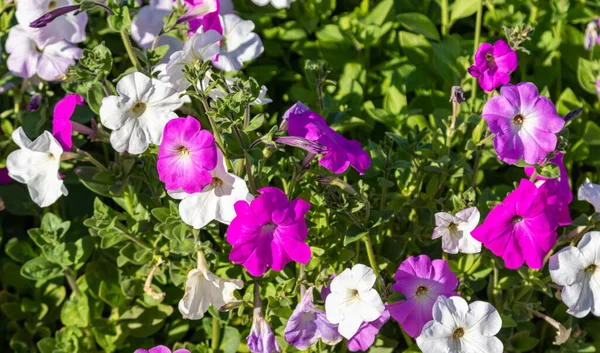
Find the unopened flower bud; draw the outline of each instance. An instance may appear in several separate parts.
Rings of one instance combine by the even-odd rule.
[[[303,138],[291,136],[286,137],[280,137],[276,139],[276,142],[290,146],[301,148],[310,153],[317,154],[326,154],[328,151],[328,147],[324,146],[319,143],[307,140]]]
[[[322,184],[338,186],[351,195],[356,195],[357,191],[350,185],[339,178],[338,177],[328,176],[321,176],[316,178],[316,181]]]
[[[52,10],[30,23],[29,27],[34,28],[42,28],[44,27],[53,21],[58,17],[66,14],[80,9],[80,5],[69,5]]]
[[[592,22],[589,22],[586,28],[584,38],[584,49],[588,51],[592,50],[598,39],[598,24],[594,21],[590,21]]]
[[[40,106],[41,99],[41,95],[37,94],[36,94],[31,97],[31,98],[28,105],[27,106],[27,110],[31,111],[29,112],[34,112],[38,110]]]
[[[453,103],[457,103],[459,104],[465,101],[464,93],[463,89],[459,86],[453,86],[451,89],[450,102]]]

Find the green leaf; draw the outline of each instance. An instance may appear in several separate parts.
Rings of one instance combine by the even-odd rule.
[[[87,166],[82,166],[74,169],[75,173],[83,185],[92,191],[100,195],[110,197],[114,196],[111,192],[111,187],[113,187],[116,181],[105,178],[106,173],[111,173],[109,172],[104,172],[100,171],[97,167]]]
[[[84,294],[77,296],[73,294],[70,299],[65,302],[62,307],[60,315],[60,319],[62,323],[66,326],[88,327],[90,318],[89,317],[90,312],[89,307],[88,297]]]
[[[398,15],[397,18],[401,25],[409,31],[424,35],[426,38],[438,41],[440,41],[440,36],[436,26],[428,17],[420,13],[410,12],[412,13],[403,13]]]
[[[560,175],[560,170],[559,168],[556,164],[549,162],[540,167],[536,168],[536,170],[540,176],[550,179],[555,179],[559,177]]]
[[[476,13],[480,4],[481,0],[456,0],[452,6],[450,18],[450,25],[454,24],[458,19],[465,18],[471,16]]]
[[[390,15],[393,15],[394,0],[384,0],[378,2],[376,6],[370,12],[365,19],[366,24],[373,24],[379,26],[383,25],[383,24]]]
[[[434,55],[432,44],[422,35],[403,31],[399,31],[399,39],[402,49],[411,63],[432,73],[431,60]]]
[[[42,257],[38,257],[29,261],[23,265],[20,272],[22,276],[28,279],[35,280],[47,280],[58,277],[63,276],[62,267],[49,261]]]
[[[596,90],[597,90],[596,86],[598,71],[598,64],[580,57],[578,61],[577,72],[577,78],[581,88],[589,93],[593,94],[597,94]]]
[[[121,307],[125,303],[126,299],[120,285],[117,283],[102,281],[100,284],[99,292],[98,294],[99,298],[111,306],[115,308]]]
[[[46,337],[38,341],[36,345],[40,352],[41,353],[53,353],[56,345],[56,342],[54,338],[50,337]]]
[[[28,241],[19,240],[18,238],[12,238],[5,244],[5,251],[7,255],[15,261],[19,263],[23,263],[28,261],[36,257],[37,255]]]
[[[123,31],[127,31],[131,26],[131,20],[129,14],[129,10],[127,6],[123,7],[113,7],[113,14],[108,17],[108,22],[110,27],[114,30],[118,32]]]
[[[243,131],[248,132],[256,130],[263,126],[265,121],[265,117],[264,114],[259,114],[253,118],[249,123],[247,127]]]
[[[99,114],[99,110],[103,99],[106,95],[104,87],[101,83],[93,83],[90,87],[87,93],[87,98],[86,102],[91,109],[94,113]]]
[[[368,232],[369,231],[363,231],[359,229],[354,226],[350,226],[352,227],[349,227],[345,235],[344,234],[344,239],[343,243],[345,247],[346,246],[350,244],[360,240],[366,236]]]
[[[241,342],[241,336],[238,330],[230,326],[226,326],[223,333],[223,337],[219,347],[219,351],[226,353],[236,353]]]

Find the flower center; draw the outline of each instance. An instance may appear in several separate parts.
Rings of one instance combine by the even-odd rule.
[[[223,182],[220,178],[214,177],[212,179],[212,183],[210,184],[214,187],[222,186]]]
[[[492,54],[491,53],[487,53],[489,54],[486,54],[486,60],[489,64],[490,63],[494,61],[494,58]]]
[[[414,295],[419,297],[427,294],[429,290],[430,289],[424,286],[419,286],[416,291]]]
[[[354,289],[349,289],[348,292],[349,290],[349,295],[351,298],[358,299],[360,296],[358,290]]]
[[[596,271],[597,267],[597,265],[593,264],[591,265],[587,267],[586,267],[584,271],[587,273],[594,273]]]
[[[448,230],[451,232],[456,232],[458,229],[458,225],[456,223],[452,222],[448,225]]]
[[[511,219],[511,223],[514,224],[521,222],[523,219],[524,218],[518,215],[515,216]]]
[[[183,146],[179,146],[176,150],[179,154],[186,156],[187,156],[191,153],[190,152],[187,148]]]
[[[131,110],[135,113],[139,115],[143,114],[146,109],[146,104],[142,102],[138,102],[133,106]]]
[[[57,4],[56,1],[52,0],[54,1],[50,1],[48,5],[48,10],[54,10],[52,9],[56,8]]]
[[[520,126],[521,125],[524,123],[525,117],[521,114],[519,113],[513,117],[513,124],[516,125]]]
[[[452,335],[453,339],[458,339],[463,337],[465,333],[463,328],[458,327],[455,331],[454,331]]]

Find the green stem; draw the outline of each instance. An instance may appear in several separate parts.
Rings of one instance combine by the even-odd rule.
[[[75,278],[72,273],[70,269],[71,268],[66,267],[62,270],[68,283],[72,291],[75,295],[75,296],[80,298],[81,294],[78,288]]]
[[[409,347],[410,347],[414,344],[412,339],[404,330],[400,325],[400,329],[407,345]]]
[[[441,0],[441,14],[442,28],[441,26],[442,35],[445,36],[449,34],[449,17],[448,4],[448,0]]]
[[[106,167],[100,162],[92,156],[89,152],[78,149],[77,148],[77,153],[82,155],[84,161],[87,161],[91,163],[103,171],[108,171],[108,168]]]
[[[213,315],[212,322],[212,334],[211,347],[213,352],[217,352],[219,346],[220,334],[220,324],[218,319],[214,316]]]
[[[476,16],[475,34],[474,43],[474,47],[473,54],[476,53],[479,46],[480,37],[481,33],[482,18],[483,6],[483,0],[479,0],[477,13]],[[476,97],[477,85],[477,78],[473,76],[472,81],[471,109],[473,110],[475,102]]]
[[[224,146],[221,137],[214,121],[212,117],[208,114],[209,110],[208,104],[205,98],[201,100],[207,118],[209,121],[216,142],[221,151],[224,151]]]
[[[372,243],[371,240],[370,235],[367,231],[367,233],[364,238],[366,250],[370,265],[371,266],[376,277],[380,277],[380,274],[378,266],[373,249]]]
[[[236,125],[233,125],[233,130],[236,137],[241,146],[244,153],[245,161],[246,172],[248,179],[250,192],[253,194],[256,194],[257,188],[253,177],[252,170],[252,165],[247,149],[246,145],[239,129]]]
[[[141,66],[137,58],[134,53],[132,45],[128,35],[125,30],[120,31],[120,32],[122,40],[128,55],[132,63],[136,69],[137,71],[141,72],[143,71]]]

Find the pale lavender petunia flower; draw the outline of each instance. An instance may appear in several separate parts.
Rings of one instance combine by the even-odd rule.
[[[53,11],[58,11],[61,15],[55,17],[42,28],[31,28],[32,34],[41,46],[43,46],[64,41],[72,43],[79,43],[85,40],[86,36],[85,29],[88,18],[85,11],[78,13],[71,11],[60,13],[60,8],[64,8],[68,10],[74,8],[69,6],[75,5],[74,0],[19,0],[15,14],[20,26],[29,27],[31,23]]]
[[[487,92],[491,91],[504,84],[507,84],[510,80],[510,73],[517,69],[518,61],[516,52],[512,49],[508,43],[502,40],[498,40],[492,45],[488,43],[482,43],[477,50],[474,58],[475,64],[469,67],[468,71],[471,76],[478,78],[478,82],[481,88]]]
[[[412,337],[417,337],[426,323],[432,319],[432,309],[439,295],[450,296],[456,295],[455,291],[459,281],[456,276],[451,270],[447,262],[443,260],[432,260],[426,255],[411,256],[400,265],[394,277],[396,282],[391,289],[401,292],[408,299],[399,301],[388,306],[391,316],[402,325],[403,329]]]
[[[352,338],[347,341],[347,346],[348,350],[352,352],[361,351],[367,351],[374,343],[377,335],[385,323],[389,320],[390,316],[390,312],[386,309],[377,320],[370,322],[364,322],[361,326],[356,334]]]
[[[288,131],[289,135],[303,138],[310,141],[317,142],[322,145],[327,147],[327,153],[318,161],[322,166],[334,173],[340,174],[346,171],[350,165],[362,175],[370,167],[371,161],[368,153],[364,151],[359,142],[354,140],[349,140],[344,137],[328,126],[324,118],[310,110],[299,102],[294,105],[284,114],[284,118],[288,120]]]
[[[592,21],[587,24],[584,37],[584,49],[588,51],[592,50],[598,40],[598,25],[596,21]]]
[[[327,320],[325,312],[315,307],[313,301],[313,287],[309,287],[307,291],[289,319],[284,332],[286,341],[295,347],[299,350],[306,350],[317,342],[320,337],[325,344],[334,345],[340,342],[343,338],[338,332],[337,325],[331,323]]]
[[[529,82],[525,82],[515,85],[506,84],[500,90],[501,96],[492,97],[484,106],[482,116],[488,122],[491,133],[495,133],[494,146],[499,159],[509,164],[516,164],[522,157],[527,164],[536,164],[542,161],[551,152],[556,148],[557,140],[556,133],[560,132],[565,124],[564,119],[559,116],[554,105],[548,98],[539,96],[538,90],[534,84]]]
[[[144,349],[138,349],[133,353],[171,353],[171,351],[168,347],[161,345],[159,345],[148,350]],[[179,349],[173,352],[174,353],[190,353],[189,350],[185,349]]]
[[[82,54],[82,50],[71,44],[63,41],[42,47],[37,43],[34,34],[31,30],[20,25],[15,25],[10,31],[6,43],[6,50],[10,54],[7,61],[7,65],[10,71],[19,76],[25,78],[29,78],[37,75],[44,80],[49,81],[54,81],[59,76],[66,73],[69,66],[75,64],[75,60],[80,58]]]
[[[275,338],[275,335],[272,331],[268,323],[263,316],[259,314],[254,314],[253,323],[249,336],[247,336],[247,344],[251,353],[267,353],[280,352],[280,348]]]

